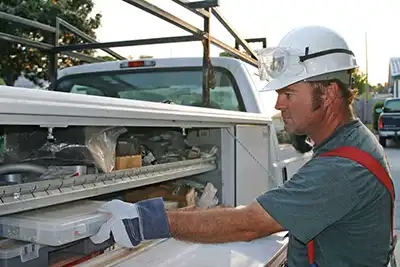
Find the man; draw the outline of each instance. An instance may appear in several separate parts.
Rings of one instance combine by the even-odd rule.
[[[288,249],[288,266],[304,267],[309,265],[307,244],[314,240],[315,262],[319,266],[387,266],[391,247],[391,195],[382,183],[365,167],[350,159],[339,157],[319,157],[324,153],[343,146],[351,146],[361,149],[374,157],[388,171],[383,149],[374,136],[353,114],[352,105],[355,92],[349,89],[351,85],[351,73],[357,67],[354,56],[341,36],[329,29],[321,27],[304,27],[288,32],[277,48],[260,51],[259,59],[262,76],[270,81],[264,90],[275,90],[278,94],[276,109],[281,110],[286,132],[294,134],[308,136],[315,144],[313,158],[308,162],[285,184],[258,197],[254,202],[242,209],[228,208],[192,211],[165,211],[162,199],[152,199],[133,204],[113,201],[106,204],[102,209],[113,214],[113,219],[103,226],[98,235],[92,238],[96,242],[104,241],[111,233],[116,241],[124,246],[130,247],[138,245],[141,240],[168,237],[194,242],[209,243],[248,241],[286,230],[291,234]]]

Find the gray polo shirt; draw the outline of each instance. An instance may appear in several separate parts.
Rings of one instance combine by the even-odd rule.
[[[353,146],[368,152],[388,168],[383,149],[368,128],[357,119],[337,129],[334,134],[314,149],[314,156],[289,180],[282,186],[267,192],[256,199],[269,214],[291,233],[288,248],[288,267],[308,267],[306,244],[313,238],[315,242],[315,258],[319,267],[330,266],[387,266],[391,237],[391,200],[390,195],[382,183],[365,168],[351,160],[339,157],[325,157],[315,158],[320,154],[341,146]]]

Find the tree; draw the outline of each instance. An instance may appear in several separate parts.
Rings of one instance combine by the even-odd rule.
[[[387,86],[385,86],[380,83],[379,83],[376,85],[371,87],[371,92],[383,93],[385,91],[386,87]]]
[[[49,25],[55,25],[55,20],[57,16],[61,18],[90,36],[96,39],[95,31],[100,25],[101,15],[97,14],[93,17],[88,17],[92,10],[94,5],[92,0],[2,0],[0,3],[0,11],[43,23]],[[17,78],[22,74],[36,84],[40,85],[39,79],[49,80],[49,75],[50,55],[44,51],[18,44],[0,40],[0,73],[0,77],[2,77],[7,85],[13,85]],[[0,31],[10,34],[49,44],[54,44],[54,34],[46,32],[27,26],[0,20]],[[58,40],[60,45],[84,43],[84,41],[63,29]],[[66,56],[59,56],[58,67],[65,67],[84,63],[79,60],[70,58]],[[78,51],[88,55],[93,55],[93,51]]]
[[[354,73],[353,74],[354,88],[357,88],[358,91],[358,95],[361,95],[365,93],[366,92],[367,80],[366,74],[358,70]]]

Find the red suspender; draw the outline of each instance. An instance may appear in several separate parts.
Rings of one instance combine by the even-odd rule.
[[[340,157],[347,158],[356,162],[368,169],[386,188],[389,192],[391,197],[392,203],[392,210],[391,214],[392,218],[392,243],[394,239],[393,233],[394,221],[394,204],[395,200],[393,183],[388,173],[382,165],[372,156],[368,153],[354,147],[340,147],[330,151],[322,154],[321,157],[330,156],[335,156]],[[315,258],[314,241],[312,240],[307,244],[308,256],[308,261],[311,266],[317,266],[315,263]]]
[[[312,240],[307,243],[308,257],[308,261],[311,267],[315,262],[315,255],[314,244],[314,240]]]

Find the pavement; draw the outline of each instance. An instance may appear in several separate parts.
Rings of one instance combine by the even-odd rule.
[[[400,239],[400,143],[396,144],[393,142],[389,142],[387,147],[385,150],[389,163],[391,169],[392,177],[394,185],[396,197],[395,206],[395,224],[394,222],[395,228],[395,232]],[[395,250],[395,254],[397,261],[397,265],[400,267],[400,241]]]

